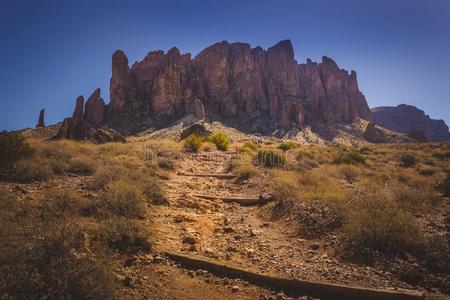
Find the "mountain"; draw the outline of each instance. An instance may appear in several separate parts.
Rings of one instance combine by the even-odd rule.
[[[420,133],[429,141],[445,141],[450,140],[450,135],[448,127],[443,120],[438,120],[432,119],[421,110],[411,105],[402,104],[395,107],[390,107],[388,106],[372,108],[372,118],[374,123],[391,130],[412,135],[416,135]]]
[[[350,73],[338,67],[332,59],[324,56],[319,64],[308,59],[306,63],[300,65],[294,58],[294,53],[290,40],[285,40],[266,50],[259,47],[251,48],[249,44],[221,42],[206,48],[193,58],[189,53],[183,54],[175,47],[166,52],[160,51],[152,51],[141,61],[129,66],[128,59],[123,51],[117,50],[112,57],[112,76],[110,84],[110,103],[104,108],[100,100],[88,110],[91,115],[99,116],[96,120],[97,124],[108,126],[128,135],[151,128],[163,128],[192,113],[197,119],[218,120],[227,125],[249,132],[271,133],[275,130],[287,130],[309,126],[327,126],[335,124],[349,124],[357,117],[370,121],[371,113],[364,96],[359,90],[355,71]]]

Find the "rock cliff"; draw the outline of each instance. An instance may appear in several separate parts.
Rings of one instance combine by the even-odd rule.
[[[421,110],[413,106],[402,104],[395,107],[376,107],[372,109],[372,115],[374,123],[391,130],[411,135],[417,137],[421,132],[427,141],[441,141],[450,140],[450,135],[448,127],[443,120],[436,120],[432,119]]]
[[[152,51],[141,61],[129,66],[128,59],[122,50],[114,52],[112,59],[112,76],[110,84],[110,102],[103,117],[94,118],[97,124],[106,124],[125,133],[131,133],[150,128],[161,128],[188,114],[194,114],[198,119],[217,120],[246,131],[270,133],[277,129],[287,130],[306,126],[327,125],[338,123],[351,123],[356,116],[370,121],[371,113],[364,96],[359,90],[355,71],[350,73],[338,67],[332,59],[325,56],[319,64],[308,59],[305,64],[298,64],[294,57],[293,49],[290,40],[285,40],[266,50],[259,47],[251,48],[249,44],[221,42],[204,49],[193,59],[190,54],[181,54],[177,48],[172,48],[166,53],[159,51]]]

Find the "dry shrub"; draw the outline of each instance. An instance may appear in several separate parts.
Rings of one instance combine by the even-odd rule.
[[[126,218],[112,218],[104,222],[96,234],[101,241],[105,242],[108,247],[119,252],[130,255],[140,252],[147,252],[151,249],[151,245],[149,239],[150,234],[147,228],[135,220],[131,220]]]
[[[258,171],[257,170],[251,163],[247,162],[241,162],[243,163],[239,163],[235,169],[235,173],[238,174],[238,178],[241,180],[247,180],[258,175]]]
[[[11,170],[11,169],[17,161],[28,158],[32,156],[33,152],[30,146],[26,141],[24,137],[17,133],[0,132],[0,174],[5,173]]]
[[[143,196],[141,191],[133,185],[126,181],[118,180],[119,181],[114,181],[108,184],[104,198],[105,203],[111,212],[119,216],[125,216],[135,218],[142,218],[146,215],[147,206],[146,202]]]
[[[419,251],[423,248],[425,240],[415,220],[411,215],[400,208],[393,199],[389,192],[386,192],[369,188],[362,193],[356,194],[351,197],[351,201],[348,205],[347,213],[344,220],[344,224],[341,230],[341,237],[344,243],[344,250],[348,256],[360,260],[368,260],[372,259],[374,254],[381,253],[388,256],[392,256],[399,253],[412,251],[415,252]]]
[[[47,160],[38,157],[23,160],[16,162],[13,168],[12,174],[13,178],[19,182],[27,183],[35,181],[46,181],[51,179],[54,177],[54,173]]]
[[[326,167],[321,167],[313,170],[312,172],[304,174],[299,174],[298,178],[299,186],[302,195],[302,199],[309,200],[316,200],[328,203],[341,202],[345,197],[345,193],[337,179],[329,175]]]
[[[291,141],[286,141],[288,142],[283,142],[277,147],[283,151],[289,151],[289,150],[297,148],[299,146],[298,144]]]
[[[439,195],[431,185],[418,185],[414,187],[399,183],[391,185],[391,189],[394,195],[396,202],[404,209],[415,213],[419,212],[428,211],[433,208],[437,206],[439,202]]]
[[[69,165],[68,170],[73,173],[81,175],[91,175],[95,172],[96,166],[96,162],[92,159],[86,156],[80,156],[72,158],[69,162]]]
[[[250,151],[257,151],[261,146],[257,144],[254,142],[251,141],[247,141],[242,144],[241,149],[245,150],[246,149]]]
[[[203,138],[202,138],[194,134],[190,134],[185,140],[184,145],[185,150],[195,153],[199,150],[203,143]]]
[[[279,197],[280,201],[291,200],[297,199],[299,194],[298,181],[295,172],[290,172],[279,170],[273,170],[270,172],[271,178],[271,187],[274,193]]]
[[[84,200],[82,198],[77,192],[66,189],[50,188],[44,192],[44,203],[45,207],[44,212],[59,217],[63,215],[72,214],[77,213]]]
[[[358,168],[358,167],[351,165],[339,165],[337,171],[339,174],[339,176],[347,181],[352,182],[354,182],[362,173],[361,169]]]
[[[209,138],[209,139],[212,143],[216,145],[217,149],[221,151],[227,151],[231,143],[231,140],[229,136],[222,132],[214,132]]]
[[[175,169],[175,165],[173,161],[169,159],[163,158],[165,159],[161,159],[158,163],[158,166],[162,169],[168,170],[172,170]]]
[[[116,287],[109,265],[97,257],[95,260],[83,255],[77,255],[80,250],[80,226],[75,223],[65,224],[50,222],[45,224],[33,222],[33,226],[23,226],[17,223],[3,222],[0,225],[0,234],[3,240],[0,247],[0,287],[3,299],[114,299]]]
[[[345,151],[340,153],[334,158],[333,163],[336,164],[365,164],[366,162],[365,158],[363,155],[356,151]]]
[[[417,162],[417,158],[412,154],[411,153],[407,153],[400,156],[400,161],[402,166],[405,167],[405,168],[414,166]]]

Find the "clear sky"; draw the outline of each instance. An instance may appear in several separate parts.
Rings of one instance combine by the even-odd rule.
[[[307,57],[319,62],[323,55],[331,57],[343,68],[357,71],[360,89],[365,95],[370,106],[409,104],[416,105],[434,118],[441,118],[450,124],[450,0],[304,0],[249,1],[243,0],[179,1],[85,0],[72,1],[42,0],[0,0],[0,130],[35,126],[40,108],[46,108],[46,124],[54,123],[72,114],[77,95],[88,96],[95,88],[100,87],[105,101],[109,102],[109,82],[111,74],[111,55],[117,49],[124,49],[131,63],[143,58],[150,50],[167,50],[176,45],[182,52],[190,52],[194,55],[207,46],[222,40],[246,42],[254,46],[268,47],[288,37],[292,42],[297,60],[304,63]]]

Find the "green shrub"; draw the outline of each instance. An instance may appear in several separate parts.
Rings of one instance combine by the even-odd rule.
[[[284,151],[287,151],[298,147],[298,144],[295,143],[290,141],[286,141],[288,142],[284,142],[279,145],[278,148]]]
[[[104,222],[97,235],[101,240],[105,242],[108,247],[119,252],[130,255],[140,252],[147,252],[151,249],[151,245],[149,239],[150,234],[147,228],[143,225],[136,221],[125,218],[112,218]]]
[[[114,181],[107,185],[107,189],[105,195],[105,202],[110,211],[115,214],[121,216],[140,218],[144,218],[147,208],[146,202],[140,191],[133,185],[126,181]]]
[[[281,167],[284,165],[285,161],[283,155],[273,151],[269,150],[259,150],[254,159],[254,163],[270,168],[273,167]]]
[[[0,135],[0,174],[8,172],[11,170],[15,163],[22,159],[29,158],[33,153],[32,149],[26,141],[24,137],[17,133],[2,132]]]
[[[231,142],[230,138],[224,133],[222,132],[214,132],[210,137],[210,141],[214,144],[215,144],[218,150],[224,151],[228,150],[229,146],[230,146]]]
[[[188,151],[196,153],[199,150],[203,143],[204,142],[202,138],[194,134],[191,134],[185,139],[184,148]]]
[[[412,154],[402,154],[400,158],[401,165],[404,167],[411,167],[415,165],[417,161],[416,157]]]
[[[359,153],[355,151],[352,151],[348,152],[341,152],[333,161],[334,164],[365,164],[365,157]]]
[[[46,181],[53,178],[54,174],[52,168],[43,160],[37,158],[35,159],[27,159],[16,162],[13,169],[12,174],[15,180],[26,183],[34,181]]]

